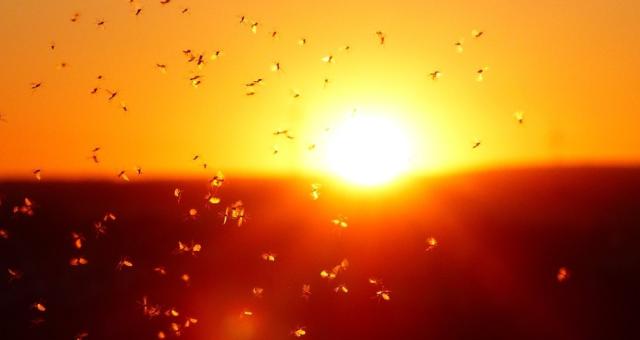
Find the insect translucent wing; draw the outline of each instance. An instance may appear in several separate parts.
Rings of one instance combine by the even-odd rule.
[[[570,275],[570,274],[569,270],[565,267],[560,267],[556,275],[556,277],[557,281],[561,283],[566,281],[569,279]]]
[[[426,251],[430,251],[431,250],[437,246],[438,246],[438,241],[433,237],[428,237],[426,241],[427,246]]]
[[[306,330],[303,328],[299,328],[293,331],[293,335],[297,337],[301,337],[306,335]]]

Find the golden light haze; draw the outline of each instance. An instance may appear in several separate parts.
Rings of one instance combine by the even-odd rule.
[[[413,143],[413,168],[417,173],[509,165],[636,164],[640,159],[638,80],[640,76],[640,5],[639,1],[505,1],[239,1],[175,0],[166,5],[150,0],[137,2],[143,10],[138,17],[127,0],[65,1],[0,1],[0,112],[8,121],[0,124],[0,177],[28,177],[34,169],[42,169],[43,177],[114,177],[121,170],[141,166],[149,176],[198,175],[203,170],[190,159],[198,153],[211,169],[248,174],[278,174],[307,173],[325,170],[320,157],[326,137],[325,129],[341,124],[356,107],[359,114],[382,113],[405,127]],[[181,53],[186,49],[208,56],[201,71]],[[259,78],[265,78],[255,96],[246,96],[245,84]],[[238,21],[241,15],[260,23],[256,35]],[[277,129],[289,129],[296,138],[293,142],[271,135]],[[90,91],[95,87],[119,91],[112,103],[103,89],[93,96]],[[101,146],[99,166],[90,161],[91,148]],[[203,84],[194,89],[188,78],[199,73]],[[488,66],[483,82],[475,81],[477,69]],[[463,38],[464,53],[457,53],[453,43]],[[380,45],[375,31],[386,33],[385,46]],[[518,124],[513,113],[524,111],[524,124]],[[334,55],[335,64],[322,63],[322,56]],[[438,69],[443,75],[435,82],[428,75]],[[486,32],[478,39],[471,37],[473,28]],[[224,52],[216,61],[208,58],[217,49]],[[155,64],[167,64],[167,74],[161,73]],[[74,12],[81,13],[77,23],[69,22]],[[42,82],[41,89],[31,90],[31,82]],[[275,61],[281,64],[280,72],[270,70]],[[482,146],[472,150],[474,140],[482,139]],[[306,150],[311,142],[318,145],[316,152]],[[278,155],[271,154],[274,143],[281,149]],[[302,47],[296,42],[304,36],[308,43]],[[120,102],[125,101],[129,112],[122,111]],[[279,33],[275,41],[269,34],[276,29]],[[63,61],[69,67],[57,69]],[[292,91],[302,94],[293,99]],[[104,20],[102,29],[95,23]]]

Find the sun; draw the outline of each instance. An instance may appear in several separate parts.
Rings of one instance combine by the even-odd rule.
[[[411,149],[407,133],[393,120],[385,117],[360,115],[348,119],[334,130],[328,142],[326,152],[326,162],[329,170],[351,183],[363,186],[373,186],[387,183],[408,171],[411,154]]]

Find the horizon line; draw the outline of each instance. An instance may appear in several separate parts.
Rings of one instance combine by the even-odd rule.
[[[494,173],[512,172],[543,171],[563,170],[567,171],[576,170],[640,170],[640,163],[629,164],[625,163],[617,164],[589,163],[587,164],[565,164],[511,165],[461,168],[407,173],[399,177],[398,181],[420,180],[438,178],[456,177]],[[32,175],[18,175],[0,176],[0,183],[22,183],[31,182],[35,184],[44,182],[57,183],[109,183],[132,184],[150,182],[192,181],[209,181],[214,174],[200,175],[191,173],[179,174],[170,174],[166,172],[158,175],[131,175],[132,180],[124,181],[116,176],[106,176],[102,175],[92,176],[83,175],[79,176],[53,174],[40,180],[34,179]],[[244,180],[306,180],[313,178],[339,182],[341,180],[339,176],[330,173],[296,172],[286,173],[266,172],[262,173],[232,172],[224,173],[227,178],[232,174],[230,178]]]

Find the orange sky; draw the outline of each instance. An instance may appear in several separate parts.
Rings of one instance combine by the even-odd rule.
[[[280,173],[320,171],[324,129],[339,124],[351,111],[383,113],[405,126],[414,143],[413,168],[419,172],[528,164],[637,163],[640,159],[638,80],[640,76],[640,3],[636,1],[541,0],[537,1],[346,1],[238,1],[174,0],[166,6],[156,1],[138,1],[144,11],[138,17],[127,0],[0,1],[0,40],[4,49],[0,59],[0,112],[9,122],[0,124],[0,177],[29,176],[34,168],[41,168],[44,176],[114,176],[119,170],[142,166],[150,176],[199,174],[202,170],[190,158],[199,153],[212,169],[243,173]],[[184,48],[207,55],[220,48],[225,53],[199,70],[182,55]],[[256,96],[246,97],[244,84],[260,77],[265,79]],[[237,22],[240,14],[260,23],[257,35]],[[298,139],[292,142],[272,136],[273,130],[289,128]],[[88,92],[96,86],[120,92],[112,104],[103,90],[94,96]],[[94,146],[100,146],[101,164],[97,166],[88,159]],[[201,87],[193,88],[187,78],[196,74],[205,76]],[[518,125],[511,114],[519,109],[525,112],[525,125]],[[474,80],[477,68],[489,66],[484,82]],[[375,31],[386,32],[386,46],[379,46]],[[444,75],[435,83],[427,75],[438,68]],[[458,54],[453,43],[463,37],[465,52]],[[324,65],[320,58],[333,53],[336,64]],[[478,39],[471,38],[471,29],[482,29],[486,34]],[[162,74],[154,64],[168,64],[168,74]],[[269,69],[278,60],[283,70],[276,74]],[[309,143],[318,143],[316,154],[305,150]],[[470,149],[476,137],[483,141],[482,148]],[[30,82],[43,82],[42,88],[32,92]],[[276,158],[270,153],[275,143],[282,151]],[[297,46],[300,36],[309,39],[306,47]],[[82,14],[76,24],[69,21],[74,12]],[[273,29],[281,33],[277,41],[268,36]],[[125,101],[130,112],[121,111],[119,101]],[[95,26],[99,18],[107,21],[103,29]],[[70,65],[65,70],[56,69],[62,61]],[[294,89],[301,93],[301,98],[291,98]],[[325,76],[332,82],[324,89]],[[340,51],[347,44],[351,51]]]

